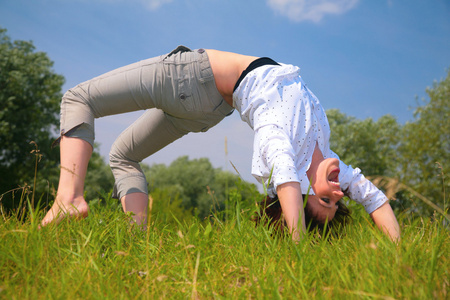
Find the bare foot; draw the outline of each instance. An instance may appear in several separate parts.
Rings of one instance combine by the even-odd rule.
[[[88,205],[82,196],[81,198],[76,198],[71,201],[64,201],[56,199],[53,205],[41,222],[41,226],[39,227],[44,227],[50,223],[54,223],[56,224],[60,223],[63,219],[67,217],[76,219],[80,219],[88,217],[89,209]]]

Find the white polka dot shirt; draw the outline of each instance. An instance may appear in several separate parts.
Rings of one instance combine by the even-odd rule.
[[[275,192],[278,185],[289,182],[299,182],[303,194],[307,194],[309,183],[306,172],[309,169],[316,142],[325,158],[334,157],[340,159],[329,147],[330,129],[325,112],[315,95],[307,88],[299,74],[299,68],[291,65],[281,64],[281,66],[265,65],[255,69],[246,75],[233,94],[234,107],[238,110],[243,121],[247,122],[254,130],[255,134],[252,162],[252,173],[258,181],[268,185]],[[340,173],[339,178],[342,190],[352,199],[363,205],[368,213],[373,212],[388,200],[386,196],[361,174],[360,170],[346,165],[340,160]],[[310,195],[315,193],[310,189]]]

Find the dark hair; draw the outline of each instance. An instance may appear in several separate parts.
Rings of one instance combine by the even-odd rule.
[[[275,233],[281,233],[288,227],[283,217],[281,205],[277,196],[273,198],[266,196],[264,200],[258,203],[259,207],[259,211],[252,219],[257,225],[262,223],[263,224],[274,228]],[[326,226],[331,232],[336,231],[337,228],[346,225],[351,218],[351,212],[341,200],[336,203],[338,207],[334,217],[331,221],[327,222]],[[317,218],[307,204],[304,210],[306,226],[309,232],[318,231],[321,235],[325,228],[325,224],[317,220]],[[302,196],[305,200],[305,195]]]

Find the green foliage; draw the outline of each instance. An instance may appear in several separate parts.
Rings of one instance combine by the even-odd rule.
[[[445,180],[447,169],[450,163],[450,94],[450,71],[445,80],[434,83],[433,87],[428,89],[429,101],[423,100],[423,105],[418,107],[415,112],[415,120],[404,125],[399,125],[393,116],[385,115],[375,122],[371,119],[360,120],[346,115],[336,110],[328,110],[327,114],[331,129],[331,147],[345,163],[361,168],[364,174],[371,177],[387,179],[383,187],[395,196],[398,201],[390,203],[395,207],[403,210],[407,209],[426,215],[431,215],[435,209],[403,187],[410,188],[445,210],[449,207],[446,203],[446,194],[449,190],[449,182]]]
[[[151,222],[155,222],[165,224],[176,224],[179,222],[183,223],[187,220],[190,220],[192,216],[191,212],[194,208],[185,209],[182,204],[182,199],[180,198],[180,194],[181,190],[176,187],[165,187],[156,189],[152,192],[151,199],[151,210],[149,214],[149,218]]]
[[[165,202],[175,199],[180,199],[176,201],[186,212],[196,215],[202,219],[208,216],[212,212],[216,212],[223,211],[227,205],[227,196],[230,191],[236,190],[239,185],[242,192],[243,202],[247,202],[253,203],[259,194],[255,185],[241,181],[238,176],[213,167],[207,158],[189,160],[188,156],[183,156],[174,161],[168,166],[161,164],[157,164],[143,168],[149,183],[149,192],[153,196],[155,204],[160,201]]]
[[[52,150],[50,146],[53,139],[52,133],[58,124],[59,106],[61,95],[61,88],[65,79],[60,75],[54,73],[52,69],[53,63],[44,52],[36,52],[32,42],[16,41],[12,42],[6,34],[6,30],[0,28],[0,162],[0,190],[1,194],[26,183],[32,185],[34,176],[34,164],[35,156],[29,153],[35,148],[29,143],[33,141],[39,146],[40,161],[39,166],[40,172],[45,176],[51,176],[57,163],[58,151]],[[7,194],[3,199],[3,203],[7,202]]]
[[[22,193],[34,193],[37,203],[40,198],[45,206],[54,200],[59,176],[59,149],[52,149],[51,145],[56,136],[56,129],[59,124],[60,101],[62,96],[61,89],[64,82],[64,77],[55,73],[52,69],[53,63],[44,52],[36,52],[32,43],[24,41],[11,41],[6,34],[6,30],[0,28],[0,175],[0,204],[9,209],[19,206]],[[112,189],[112,174],[100,155],[95,151],[88,167],[89,171],[86,180],[87,199],[92,199]],[[35,165],[36,158],[38,162],[36,169]]]
[[[400,148],[400,157],[399,155],[400,166],[398,176],[402,182],[406,183],[419,193],[430,199],[439,206],[444,207],[444,191],[449,192],[449,181],[445,179],[450,163],[450,70],[446,78],[440,82],[435,82],[432,88],[427,89],[429,100],[423,100],[423,105],[416,108],[415,115],[415,121],[406,123],[402,130],[403,138]],[[430,212],[429,208],[425,207],[422,203],[417,202],[417,210],[425,210]]]
[[[396,159],[398,155],[397,149],[400,138],[400,126],[393,116],[385,115],[375,122],[370,118],[363,120],[348,116],[335,109],[327,111],[327,115],[331,129],[330,147],[336,152],[345,163],[351,165],[359,167],[365,174],[372,175],[379,175],[392,176],[396,170]]]

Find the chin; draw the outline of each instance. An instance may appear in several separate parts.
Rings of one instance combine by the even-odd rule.
[[[332,221],[334,219],[335,213],[334,211],[333,213],[331,213],[327,216],[328,220],[328,222]]]

